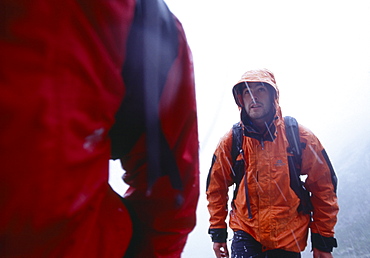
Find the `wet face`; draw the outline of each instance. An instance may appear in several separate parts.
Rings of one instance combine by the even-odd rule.
[[[271,87],[259,82],[250,82],[245,84],[245,87],[242,92],[242,99],[246,113],[247,113],[253,123],[263,123],[272,119],[274,110],[273,105],[273,98],[269,91],[267,87]]]

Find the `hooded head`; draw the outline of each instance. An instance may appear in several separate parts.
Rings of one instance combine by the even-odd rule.
[[[241,109],[241,117],[243,122],[248,122],[244,120],[249,118],[245,111],[243,102],[242,91],[246,88],[248,83],[255,82],[261,82],[266,85],[268,89],[272,96],[274,109],[275,109],[275,114],[280,113],[280,109],[278,103],[279,93],[273,73],[266,69],[260,69],[256,70],[252,70],[248,71],[242,75],[241,79],[234,85],[232,92],[236,103]]]
[[[274,92],[276,101],[278,101],[279,94],[275,79],[273,73],[266,69],[260,69],[256,70],[252,70],[248,71],[242,75],[241,79],[234,85],[233,89],[233,93],[236,104],[240,107],[244,107],[240,97],[241,93],[241,92],[246,86],[245,82],[262,82],[267,84],[271,87]]]

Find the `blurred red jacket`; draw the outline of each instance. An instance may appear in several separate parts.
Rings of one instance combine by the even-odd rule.
[[[0,253],[2,257],[122,257],[126,253],[132,234],[132,222],[126,207],[119,196],[108,185],[108,167],[111,151],[109,132],[115,120],[115,115],[127,90],[122,75],[122,68],[126,61],[126,45],[135,13],[135,0],[91,1],[43,1],[5,0],[0,2],[0,169]],[[178,146],[186,148],[185,152],[177,151],[176,156],[187,161],[186,152],[195,150],[183,145],[189,144],[193,147],[197,145],[197,131],[192,131],[192,138],[181,138]],[[185,203],[192,203],[186,211],[194,217],[197,195],[189,196],[182,194]],[[191,222],[184,231],[179,231],[180,227],[173,227],[181,243],[194,226]],[[193,185],[197,190],[197,158],[190,170]],[[181,244],[173,253],[170,249],[164,256],[171,257],[182,250]],[[188,73],[190,90],[194,87],[191,67]],[[193,130],[197,121],[193,118],[189,127]],[[188,189],[185,175],[182,189]],[[182,220],[174,220],[173,225],[183,224]],[[155,213],[147,214],[154,220]],[[155,257],[154,251],[148,257]]]

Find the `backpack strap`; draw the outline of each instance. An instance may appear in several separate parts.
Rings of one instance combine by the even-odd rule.
[[[294,156],[298,158],[298,161],[300,161],[302,153],[301,148],[300,140],[298,123],[296,119],[294,117],[286,116],[285,115],[284,120],[286,131],[286,136],[289,143],[289,152],[293,154],[294,154]]]
[[[234,201],[236,198],[239,189],[240,183],[245,174],[244,153],[242,148],[243,138],[243,129],[240,123],[233,124],[232,133],[232,146],[231,150],[232,164],[232,174],[233,180],[235,184],[235,188],[233,194],[232,205],[234,205]],[[248,189],[247,184],[247,176],[244,182],[245,182],[245,193],[248,212],[249,218],[252,218]],[[242,159],[238,160],[237,159],[239,155],[242,155]]]
[[[232,160],[232,164],[235,164],[237,157],[241,151],[242,149],[242,137],[243,131],[241,126],[240,123],[237,123],[233,125],[232,130],[232,147],[231,152]]]
[[[235,200],[236,198],[240,183],[243,177],[244,173],[244,164],[236,164],[236,160],[239,154],[243,151],[242,148],[242,143],[243,131],[241,125],[237,123],[233,125],[232,130],[232,146],[231,150],[232,164],[231,173],[232,171],[232,177],[235,184],[236,185],[234,191],[232,200]]]
[[[288,155],[288,160],[290,176],[290,186],[299,198],[300,200],[300,204],[297,210],[306,214],[310,214],[313,208],[310,199],[310,192],[304,187],[304,183],[302,182],[300,177],[301,173],[302,153],[303,144],[300,141],[300,137],[298,123],[296,119],[287,115],[284,119],[286,135],[289,145],[287,149],[287,153],[293,154],[293,156]]]

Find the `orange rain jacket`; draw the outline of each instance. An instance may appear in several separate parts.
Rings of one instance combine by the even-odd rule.
[[[304,214],[297,211],[300,200],[290,186],[287,152],[288,142],[286,138],[285,127],[278,101],[278,89],[273,74],[266,70],[256,70],[245,73],[233,89],[235,100],[239,107],[241,107],[236,87],[240,82],[262,82],[267,83],[275,89],[275,102],[276,116],[269,128],[271,133],[263,135],[257,133],[251,126],[247,126],[250,122],[243,108],[241,114],[244,133],[243,144],[244,156],[239,155],[238,159],[245,158],[245,175],[242,180],[230,214],[230,226],[233,231],[242,230],[248,233],[262,244],[264,251],[274,249],[283,249],[288,251],[299,252],[303,251],[307,244],[308,227],[314,235],[334,240],[334,226],[337,220],[338,207],[336,192],[336,178],[330,162],[322,145],[311,131],[299,125],[300,141],[306,146],[303,151],[302,160],[301,175],[308,175],[304,185],[312,194],[311,201],[313,205],[312,219],[310,223],[310,215]],[[230,130],[221,140],[214,154],[213,160],[207,182],[207,198],[209,202],[208,207],[210,214],[210,231],[224,231],[220,240],[213,238],[213,242],[223,242],[226,238],[226,225],[225,220],[227,216],[228,188],[233,184],[231,164],[232,133]],[[252,214],[249,216],[246,202],[245,185],[248,185],[249,200]]]

